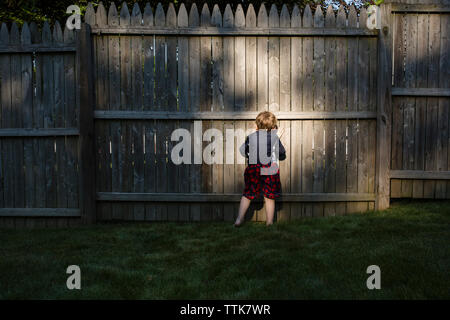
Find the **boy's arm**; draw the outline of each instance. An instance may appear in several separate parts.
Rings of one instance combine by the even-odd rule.
[[[248,157],[249,151],[249,141],[248,136],[247,136],[244,143],[241,145],[239,149],[242,156],[246,158]]]
[[[279,160],[282,161],[286,159],[286,151],[280,139],[279,140],[279,148],[278,152],[279,150],[278,157],[279,155]]]

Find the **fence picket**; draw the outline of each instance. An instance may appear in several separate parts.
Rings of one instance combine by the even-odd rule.
[[[200,81],[199,77],[200,73],[200,37],[189,37],[189,77],[190,91],[190,112],[200,111]],[[197,193],[201,192],[202,180],[201,161],[199,164],[197,159],[193,156],[193,165],[191,165],[190,178],[190,191],[193,193]],[[195,3],[193,3],[190,9],[189,16],[189,27],[198,27],[200,24],[200,20],[197,7]],[[190,220],[196,221],[200,221],[200,210],[201,208],[199,204],[192,204],[190,207]],[[191,138],[193,143],[194,149],[199,146],[202,146],[202,141],[197,139],[197,136],[194,131],[194,123],[191,123],[190,132],[193,133]]]
[[[224,37],[223,40],[223,101],[224,99],[223,111],[229,112],[234,110],[234,99],[235,95],[234,86],[234,72],[235,68],[234,63],[234,55],[235,37]],[[235,190],[235,162],[233,158],[233,163],[226,162],[224,165],[224,193],[233,193]],[[227,3],[223,16],[223,27],[228,28],[232,28],[234,25],[234,16],[230,5]],[[224,204],[224,219],[227,221],[231,221],[236,218],[237,206],[233,204]],[[226,121],[224,124],[224,130],[228,130],[235,129],[235,122],[231,121]],[[229,140],[225,134],[224,143],[224,147]],[[234,145],[236,145],[234,137],[233,138]]]
[[[97,191],[107,192],[111,192],[111,167],[110,140],[110,128],[108,123],[104,121],[96,122],[96,149],[98,153],[97,158],[98,159],[96,169],[97,174],[96,178],[97,184]],[[109,95],[108,52],[108,45],[110,38],[109,36],[96,36],[94,42],[94,50],[97,52],[95,61],[97,74],[95,79],[96,85],[96,109],[101,110],[105,110],[109,109]],[[97,206],[98,220],[110,220],[112,208],[110,203],[99,203]],[[106,10],[102,3],[99,3],[96,14],[96,22],[99,27],[105,27],[108,23]]]

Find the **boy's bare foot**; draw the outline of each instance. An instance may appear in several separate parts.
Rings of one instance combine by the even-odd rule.
[[[266,226],[270,226],[273,225],[273,222],[266,222]]]
[[[235,227],[240,227],[242,225],[242,221],[241,221],[238,219],[237,219],[234,224]]]

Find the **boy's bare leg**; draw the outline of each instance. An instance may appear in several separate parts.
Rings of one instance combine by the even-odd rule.
[[[274,199],[270,199],[265,197],[265,201],[266,217],[266,225],[272,225],[273,223],[275,207],[275,201]]]
[[[236,220],[235,225],[237,226],[241,225],[244,221],[244,218],[245,214],[249,207],[251,202],[251,200],[250,200],[244,196],[242,196],[240,203],[239,211],[238,216]]]

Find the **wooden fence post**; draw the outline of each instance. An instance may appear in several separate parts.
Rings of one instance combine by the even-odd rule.
[[[377,114],[377,185],[376,210],[382,210],[389,207],[390,199],[390,174],[391,152],[391,128],[392,98],[391,94],[392,88],[392,25],[391,4],[383,4],[380,6],[381,14],[381,29],[378,39],[378,77],[377,100],[378,109]]]
[[[86,23],[82,23],[81,29],[78,33],[77,44],[77,64],[79,105],[79,123],[80,133],[78,151],[80,166],[80,205],[82,221],[83,224],[91,224],[96,221],[95,168],[94,129],[94,110],[95,106],[93,73],[94,69],[93,60],[93,52],[90,26]]]

